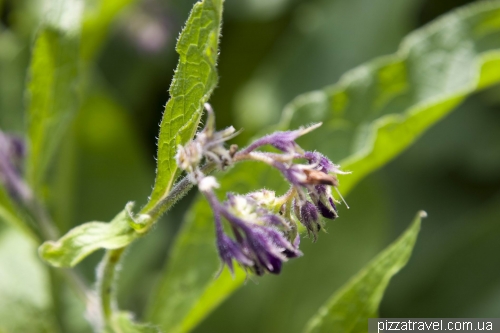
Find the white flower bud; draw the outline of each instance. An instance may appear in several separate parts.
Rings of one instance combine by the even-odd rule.
[[[204,192],[208,192],[215,188],[219,188],[219,186],[220,186],[215,177],[211,176],[206,176],[198,183],[198,187],[200,191]]]

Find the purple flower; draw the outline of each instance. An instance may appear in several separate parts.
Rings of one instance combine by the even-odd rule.
[[[322,229],[321,223],[319,219],[318,210],[316,206],[312,203],[308,201],[305,201],[301,203],[295,200],[294,204],[295,214],[301,223],[305,226],[310,236],[311,232],[313,235],[313,241],[317,241],[317,233]]]
[[[330,219],[334,219],[338,217],[337,209],[329,188],[325,185],[317,185],[310,189],[309,194],[311,199],[318,209],[321,215],[326,218]]]
[[[288,153],[293,153],[302,152],[302,150],[298,144],[295,141],[297,138],[319,127],[323,123],[318,123],[305,128],[300,128],[294,131],[276,132],[265,136],[257,140],[250,145],[246,148],[242,150],[242,153],[246,154],[251,152],[260,147],[266,145],[270,145],[283,152]]]
[[[339,165],[336,165],[332,162],[325,156],[318,152],[311,152],[309,151],[304,153],[304,158],[308,160],[309,164],[315,165],[315,169],[322,172],[326,174],[330,173],[339,174],[346,174],[350,173],[341,171]]]
[[[274,274],[280,274],[282,263],[290,258],[301,256],[302,254],[297,247],[299,243],[295,240],[292,244],[285,234],[288,224],[279,216],[261,206],[250,196],[240,196],[228,194],[228,201],[222,205],[211,191],[203,191],[214,211],[216,227],[218,253],[223,263],[227,265],[229,269],[233,272],[233,260],[258,275],[268,272]],[[234,240],[224,233],[221,221],[221,215],[230,223],[234,236]]]
[[[217,247],[219,255],[223,263],[227,265],[232,274],[234,272],[233,263],[233,259],[240,263],[241,265],[246,266],[253,266],[254,264],[252,260],[246,256],[240,245],[225,234],[223,233],[221,234],[217,234]]]
[[[316,242],[319,231],[323,228],[321,216],[330,219],[338,217],[335,201],[331,193],[331,187],[338,187],[337,174],[345,174],[325,156],[317,152],[304,151],[295,141],[301,136],[319,127],[321,123],[291,131],[277,132],[264,136],[240,151],[235,144],[227,150],[223,144],[237,134],[232,126],[220,131],[216,131],[214,114],[210,106],[205,104],[208,115],[205,127],[197,134],[195,138],[183,146],[179,146],[176,157],[178,166],[187,172],[191,182],[195,183],[208,200],[214,212],[218,253],[223,265],[234,271],[233,260],[247,270],[259,275],[267,273],[280,274],[283,263],[289,259],[303,255],[299,250],[300,238],[297,225],[297,220],[303,225]],[[277,198],[273,191],[261,190],[243,195],[228,193],[225,203],[219,202],[213,191],[220,186],[215,177],[206,175],[199,166],[203,160],[215,164],[222,170],[235,163],[247,160],[259,161],[279,170],[290,185],[289,191]],[[255,151],[265,145],[274,147],[281,152]],[[222,217],[227,221],[232,232],[232,237],[223,230]]]

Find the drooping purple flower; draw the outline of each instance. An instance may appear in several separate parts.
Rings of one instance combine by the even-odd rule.
[[[213,209],[215,222],[216,234],[216,241],[218,253],[222,263],[227,265],[231,273],[234,273],[233,260],[235,260],[243,266],[253,266],[254,264],[252,260],[245,254],[246,251],[235,241],[225,234],[223,229],[220,212],[220,206],[215,196],[210,190],[203,192],[206,194]]]
[[[269,211],[257,204],[252,197],[228,194],[228,201],[221,205],[211,190],[201,191],[207,198],[214,212],[215,219],[218,251],[221,261],[233,272],[233,259],[259,276],[267,272],[277,274],[281,271],[282,263],[290,258],[297,257],[302,254],[293,244],[287,238],[282,229],[286,229],[281,217],[274,215]],[[221,218],[222,216],[230,223],[234,236],[234,240],[224,233]]]
[[[334,219],[338,217],[337,208],[334,201],[330,191],[329,187],[325,185],[315,185],[314,187],[310,188],[309,193],[311,199],[318,209],[318,210],[323,217],[330,219]]]
[[[248,267],[258,275],[260,275],[267,271],[274,274],[278,274],[281,270],[282,262],[287,261],[288,258],[296,257],[301,255],[300,251],[294,247],[281,231],[274,227],[257,224],[260,221],[250,221],[236,216],[229,211],[229,208],[220,212],[238,231],[238,236],[236,236],[240,245],[248,250],[248,257],[253,261],[254,265]]]
[[[232,274],[234,271],[233,264],[233,260],[235,260],[239,263],[244,266],[252,266],[254,265],[253,261],[249,258],[245,254],[242,249],[240,244],[239,244],[233,240],[228,236],[223,233],[221,234],[217,234],[217,246],[218,252],[222,262],[228,266],[228,267]]]
[[[254,262],[256,267],[252,267],[257,274],[266,270],[273,274],[279,274],[282,266],[282,262],[287,260],[286,256],[283,252],[285,249],[273,243],[267,230],[256,227],[251,227],[247,226],[244,230],[246,241],[250,249],[251,257],[254,257]]]

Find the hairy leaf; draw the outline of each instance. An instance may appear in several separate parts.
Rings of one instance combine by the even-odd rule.
[[[75,0],[68,1],[53,1],[47,3],[48,8],[46,16],[46,20],[36,38],[31,62],[28,89],[29,104],[28,111],[28,147],[27,180],[36,193],[40,193],[46,171],[69,121],[78,108],[79,77],[78,73],[79,53],[79,43],[78,39],[82,2]]]
[[[422,218],[426,216],[425,212],[421,211],[417,215],[414,221],[402,236],[381,253],[349,282],[338,291],[331,298],[307,324],[306,332],[325,332],[332,333],[367,332],[368,318],[378,317],[378,307],[391,278],[405,266],[409,259],[416,241],[420,228]]]
[[[168,193],[176,177],[177,167],[174,157],[179,144],[184,144],[194,136],[202,113],[203,105],[209,98],[217,83],[218,77],[215,69],[217,58],[223,0],[204,0],[195,4],[186,24],[178,40],[176,49],[179,55],[179,62],[170,89],[170,98],[166,105],[161,124],[158,142],[157,171],[154,188],[149,201],[143,211],[147,211],[156,205],[158,201]]]
[[[464,8],[444,16],[427,26],[412,33],[403,41],[399,50],[396,54],[378,59],[346,73],[337,84],[298,97],[286,108],[281,126],[287,128],[310,122],[324,121],[324,128],[303,138],[305,142],[339,162],[344,169],[352,171],[351,175],[341,179],[341,190],[346,191],[368,174],[386,163],[407,148],[427,129],[445,116],[474,91],[499,82],[498,65],[500,58],[500,2],[481,2]],[[323,133],[328,133],[327,139]]]
[[[40,256],[47,262],[56,267],[73,267],[90,254],[99,249],[116,249],[121,248],[131,243],[137,236],[136,232],[130,226],[131,220],[129,214],[128,207],[121,212],[109,223],[103,222],[88,222],[74,228],[57,241],[47,241],[40,246],[39,251]]]
[[[300,96],[287,107],[283,120],[280,125],[281,129],[295,128],[311,122],[324,121],[323,127],[299,139],[305,149],[314,148],[336,161],[342,160],[342,166],[354,173],[341,179],[342,191],[346,195],[359,180],[406,148],[427,128],[442,117],[475,89],[482,88],[497,82],[500,78],[495,66],[499,61],[500,38],[498,38],[500,15],[499,5],[481,3],[449,14],[436,22],[413,33],[403,42],[401,50],[394,56],[378,59],[350,72],[335,86]],[[234,280],[223,274],[216,280],[211,279],[219,267],[215,246],[212,215],[201,197],[186,218],[176,241],[159,290],[155,295],[153,305],[150,310],[150,318],[175,332],[185,332],[192,328],[243,282],[239,275]],[[222,190],[244,192],[259,186],[274,187],[269,183],[280,177],[261,178],[265,171],[254,164],[241,165],[228,175],[227,183],[235,182],[229,187],[224,185]],[[395,131],[403,137],[395,139],[389,136]],[[435,67],[437,60],[446,70]],[[375,136],[379,144],[372,145]],[[206,295],[215,295],[219,297],[211,299]],[[428,74],[414,77],[423,71]],[[166,314],[175,309],[172,316]],[[330,135],[325,141],[325,132]]]

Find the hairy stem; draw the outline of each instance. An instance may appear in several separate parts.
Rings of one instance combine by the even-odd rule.
[[[111,322],[112,314],[116,307],[115,290],[114,282],[118,264],[124,252],[125,248],[110,250],[107,251],[98,268],[97,273],[97,289],[100,299],[100,305],[101,315],[105,326]]]
[[[140,212],[139,214],[145,214],[151,216],[151,224],[154,224],[159,217],[164,213],[170,209],[174,204],[188,193],[188,192],[194,185],[188,176],[186,176],[174,185],[170,192],[159,201],[152,209]],[[206,174],[210,173],[216,169],[216,163],[207,163],[199,169]]]

